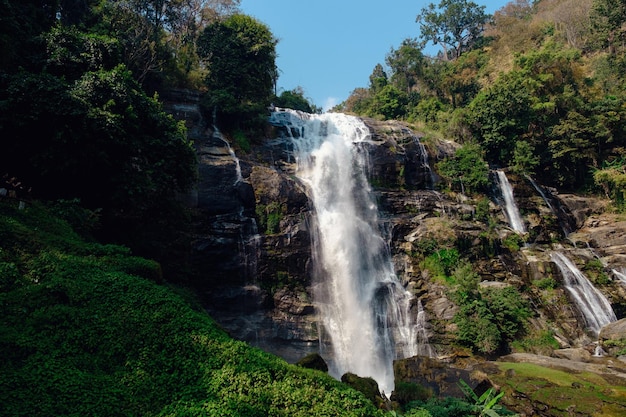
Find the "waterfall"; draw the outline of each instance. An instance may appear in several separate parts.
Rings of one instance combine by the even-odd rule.
[[[504,202],[505,213],[510,225],[512,229],[519,233],[526,233],[526,229],[513,195],[513,190],[509,181],[504,172],[500,170],[496,170],[496,175],[497,183],[501,192]]]
[[[393,359],[410,356],[418,353],[416,320],[410,314],[412,296],[400,283],[394,272],[389,247],[380,230],[377,207],[366,176],[367,153],[364,147],[370,137],[369,129],[358,118],[336,113],[312,115],[282,109],[281,114],[274,114],[271,120],[288,128],[293,145],[297,164],[296,176],[307,186],[314,210],[312,237],[313,260],[315,267],[315,302],[319,310],[324,336],[330,343],[330,355],[325,358],[329,364],[330,374],[337,378],[348,372],[376,380],[382,392],[389,394],[394,390]]]
[[[215,139],[221,140],[226,146],[230,155],[235,163],[236,175],[234,186],[242,182],[243,182],[243,178],[239,159],[231,147],[228,141],[217,127],[217,107],[214,107],[212,116],[213,120],[213,133],[212,137]]]
[[[563,277],[565,287],[581,313],[588,329],[597,337],[602,327],[617,320],[616,316],[608,300],[600,291],[596,289],[583,273],[578,269],[570,259],[560,252],[552,252],[550,255],[551,260],[557,265]]]
[[[418,300],[418,310],[415,327],[415,331],[417,336],[417,351],[409,356],[421,355],[422,356],[435,357],[436,353],[433,347],[429,342],[427,334],[427,321],[426,314],[424,310],[422,305],[421,300]]]
[[[424,145],[420,140],[419,137],[415,136],[414,139],[415,144],[418,146],[419,150],[420,160],[419,169],[428,175],[429,182],[425,185],[427,189],[433,189],[436,182],[435,176],[430,166],[428,158],[428,153]]]
[[[624,285],[626,285],[626,268],[620,268],[620,270],[612,269],[614,276],[618,278],[620,282]]]
[[[569,223],[568,217],[561,206],[557,201],[558,210],[550,203],[550,199],[542,187],[541,187],[527,174],[526,177],[534,188],[540,195],[550,210],[557,218],[560,226],[565,237],[566,237],[572,232],[572,228]]]

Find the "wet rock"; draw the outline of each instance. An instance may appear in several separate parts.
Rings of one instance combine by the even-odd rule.
[[[431,389],[435,396],[450,396],[460,398],[466,398],[463,392],[459,387],[458,383],[461,379],[467,383],[472,389],[476,389],[480,385],[488,382],[486,377],[482,376],[484,374],[474,372],[472,366],[465,368],[459,368],[447,361],[442,361],[438,359],[422,356],[415,356],[413,357],[394,361],[394,374],[397,381],[409,382],[418,384]]]
[[[325,360],[317,353],[311,353],[300,360],[296,363],[297,365],[305,368],[318,370],[324,372],[328,372],[328,366]]]

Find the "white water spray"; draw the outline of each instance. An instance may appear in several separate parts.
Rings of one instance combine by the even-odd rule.
[[[502,195],[504,199],[506,216],[512,229],[519,233],[526,233],[526,229],[513,195],[513,190],[509,181],[504,172],[500,170],[496,170],[497,178],[497,182],[501,191]]]
[[[617,320],[616,316],[609,301],[600,291],[596,289],[583,273],[578,269],[572,261],[560,252],[552,252],[550,255],[551,259],[557,266],[561,272],[564,280],[565,287],[581,313],[589,330],[597,337],[602,327]]]
[[[338,378],[346,372],[351,372],[363,377],[373,377],[383,392],[390,394],[394,388],[393,359],[418,354],[416,321],[410,316],[411,294],[401,285],[394,272],[388,245],[381,235],[378,220],[378,211],[366,177],[367,153],[363,146],[369,141],[369,130],[359,119],[341,114],[308,115],[286,110],[271,117],[273,122],[287,127],[288,131],[299,133],[292,139],[297,163],[297,176],[308,188],[314,208],[313,255],[316,271],[316,288],[315,295],[324,330],[330,342],[332,353],[328,359],[331,375]]]

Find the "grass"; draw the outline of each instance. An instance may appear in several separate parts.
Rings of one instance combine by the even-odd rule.
[[[324,373],[287,364],[281,359],[232,339],[183,292],[163,283],[158,263],[131,256],[127,248],[85,241],[67,224],[41,205],[31,204],[24,210],[0,200],[0,271],[4,272],[0,287],[0,415],[7,416],[272,416],[380,416],[385,415],[360,393]]]
[[[528,363],[517,363],[497,362],[501,374],[489,376],[508,394],[502,399],[505,405],[512,406],[511,399],[517,397],[522,397],[535,404],[543,404],[546,408],[543,415],[550,416],[563,416],[576,415],[616,417],[626,415],[626,385],[615,385],[613,381],[608,380],[597,374],[588,372],[572,373]]]

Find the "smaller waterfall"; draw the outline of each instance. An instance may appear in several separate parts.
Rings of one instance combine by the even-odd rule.
[[[227,148],[229,153],[233,159],[235,163],[236,175],[234,186],[242,182],[243,182],[243,178],[239,159],[231,147],[228,141],[219,130],[217,126],[213,126],[214,131],[213,136],[216,139],[223,141]]]
[[[618,278],[620,282],[624,285],[626,285],[626,268],[620,268],[620,270],[614,269],[612,269],[613,275]]]
[[[545,190],[540,186],[528,175],[526,177],[531,184],[540,195],[550,210],[557,218],[560,226],[565,237],[567,237],[572,231],[572,227],[570,226],[567,213],[565,213],[562,207],[557,200],[556,202],[557,206],[556,208],[550,201],[551,199],[555,201],[554,197],[549,197]]]
[[[560,252],[552,252],[550,256],[551,260],[557,265],[563,277],[565,287],[581,313],[588,329],[597,337],[602,327],[617,320],[617,318],[608,300],[600,291],[596,289],[583,273],[578,269],[572,261]]]
[[[213,133],[212,137],[215,139],[221,140],[226,146],[230,155],[235,163],[236,175],[234,186],[242,182],[243,182],[243,178],[239,159],[233,150],[228,141],[217,127],[217,107],[214,107],[212,116],[213,120]]]
[[[419,137],[415,136],[414,139],[415,144],[419,147],[420,160],[419,169],[426,174],[429,181],[426,185],[426,189],[433,189],[436,181],[435,176],[430,166],[428,158],[428,153],[424,145],[420,140]]]
[[[422,300],[418,300],[418,309],[415,327],[416,338],[417,340],[416,351],[411,353],[411,355],[406,355],[407,357],[412,356],[418,355],[432,357],[437,357],[436,352],[433,346],[429,342],[427,331],[427,320],[426,313],[423,308],[421,301]]]
[[[526,233],[526,229],[513,195],[513,190],[509,181],[504,172],[500,170],[496,170],[496,177],[504,202],[505,213],[510,225],[512,229],[519,233]]]

